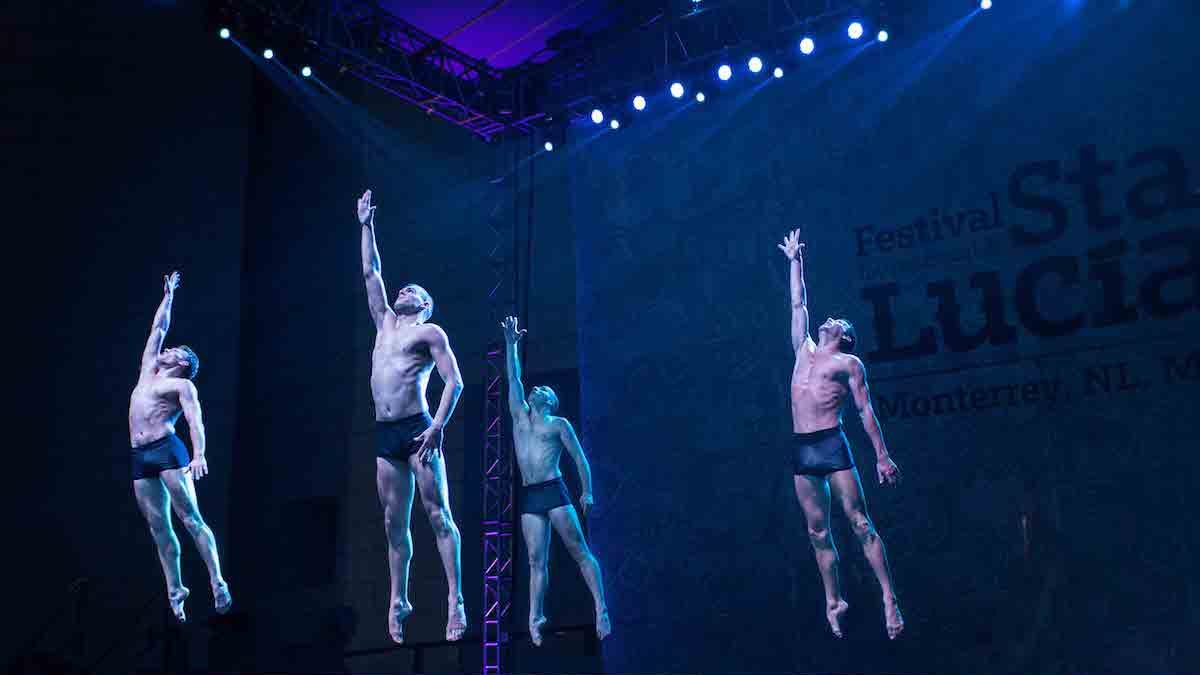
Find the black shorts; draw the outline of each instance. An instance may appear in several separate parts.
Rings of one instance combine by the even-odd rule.
[[[555,508],[571,505],[571,501],[564,479],[560,476],[552,480],[520,487],[520,514],[530,514],[545,515]]]
[[[412,440],[432,425],[433,418],[426,411],[393,421],[377,421],[376,425],[377,437],[377,456],[396,460],[405,461],[420,448],[419,442]]]
[[[795,475],[810,475],[823,476],[835,472],[854,468],[855,464],[848,441],[840,426],[808,433],[794,433],[793,438],[793,466]]]
[[[131,451],[132,475],[133,480],[157,477],[162,471],[182,468],[189,464],[189,455],[185,446],[176,434],[172,433],[142,446],[133,447]]]

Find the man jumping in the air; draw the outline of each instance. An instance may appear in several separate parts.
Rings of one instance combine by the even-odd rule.
[[[548,586],[548,562],[551,527],[557,532],[576,562],[593,597],[597,636],[603,640],[611,631],[611,624],[605,600],[600,566],[588,546],[559,467],[560,459],[564,448],[574,461],[579,472],[582,489],[579,505],[585,516],[593,505],[590,466],[572,426],[566,419],[552,415],[558,407],[558,397],[549,386],[534,386],[527,400],[523,387],[517,342],[526,331],[519,329],[516,317],[507,317],[502,323],[506,341],[509,410],[512,418],[515,452],[522,479],[518,494],[522,530],[528,551],[530,570],[530,604],[529,627],[531,640],[539,647],[542,643],[541,629],[546,622],[543,609],[545,593]]]
[[[838,556],[829,527],[831,486],[860,543],[882,590],[885,625],[889,638],[894,639],[903,631],[904,623],[892,583],[884,545],[866,511],[864,495],[849,445],[841,427],[841,406],[850,395],[875,450],[877,478],[880,484],[894,484],[899,480],[900,470],[890,457],[869,397],[864,364],[852,354],[857,344],[854,328],[847,320],[828,318],[818,329],[817,343],[809,335],[809,317],[799,230],[793,230],[779,247],[790,261],[791,335],[795,357],[790,386],[793,427],[794,481],[796,494],[806,517],[808,532],[825,589],[827,618],[834,636],[842,637],[840,619],[848,608],[839,588]]]
[[[361,231],[362,270],[366,287],[369,309],[377,331],[372,360],[371,387],[375,407],[377,439],[377,490],[384,512],[391,582],[388,624],[390,637],[399,644],[404,640],[403,623],[413,610],[408,598],[408,577],[412,551],[410,517],[415,485],[435,536],[448,585],[448,620],[445,632],[446,641],[460,640],[466,629],[466,613],[461,588],[460,535],[450,510],[446,472],[442,458],[443,432],[461,393],[463,382],[445,331],[428,321],[434,308],[430,293],[412,283],[401,288],[392,306],[388,306],[375,234],[375,207],[371,203],[371,190],[366,191],[356,205]],[[426,394],[429,375],[435,366],[445,385],[435,416],[429,416]]]
[[[208,474],[205,433],[197,390],[193,383],[200,364],[196,355],[187,345],[162,350],[170,322],[174,294],[180,280],[179,272],[164,277],[164,296],[158,308],[142,357],[139,378],[130,398],[129,426],[132,449],[132,477],[135,496],[153,537],[166,582],[168,600],[173,613],[180,622],[186,621],[184,605],[190,591],[182,583],[180,568],[180,547],[170,519],[172,509],[191,536],[208,569],[216,611],[223,614],[229,611],[232,600],[226,581],[222,578],[215,537],[200,515],[194,483]],[[187,449],[175,433],[175,424],[182,412],[187,421],[192,443],[192,456],[189,461]]]

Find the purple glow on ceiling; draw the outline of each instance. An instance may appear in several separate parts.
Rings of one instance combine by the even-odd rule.
[[[436,38],[442,39],[454,32],[448,41],[449,45],[477,59],[482,59],[499,68],[506,68],[521,64],[545,48],[546,39],[563,30],[580,27],[605,15],[607,0],[476,0],[382,0],[381,5],[390,12]],[[459,28],[498,3],[500,7],[455,34]]]

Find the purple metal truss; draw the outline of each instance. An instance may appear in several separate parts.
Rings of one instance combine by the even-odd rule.
[[[525,86],[520,78],[505,76],[503,72],[448,45],[389,12],[370,0],[226,0],[216,3],[215,14],[227,16],[255,30],[268,33],[273,43],[305,52],[305,56],[335,67],[338,73],[353,76],[404,101],[489,141],[504,135],[529,135],[541,113],[517,119],[515,109],[500,103],[514,97],[512,90]]]
[[[485,361],[484,401],[484,425],[482,447],[483,502],[482,506],[483,584],[482,675],[501,675],[511,671],[509,624],[513,593],[514,475],[513,455],[509,448],[511,441],[505,437],[503,420],[508,411],[504,391],[506,375],[504,341],[494,341],[488,345]],[[519,189],[516,172],[505,166],[509,153],[515,170],[519,144],[507,143],[496,149],[497,170],[501,177],[494,180],[495,202],[488,221],[493,243],[488,255],[493,277],[488,293],[491,326],[496,326],[505,316],[514,313],[516,301],[515,264],[515,221],[509,225],[505,208],[510,188],[516,193]]]

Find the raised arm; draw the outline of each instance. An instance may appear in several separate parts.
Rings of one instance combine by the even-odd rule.
[[[206,438],[201,406],[196,388],[190,380],[179,378],[170,380],[169,385],[177,396],[184,416],[188,423],[192,445],[192,459],[187,469],[194,480],[198,480],[208,475],[208,467],[206,457]]]
[[[417,454],[421,462],[429,462],[441,450],[443,442],[443,430],[455,408],[464,386],[457,362],[448,342],[448,338],[442,329],[433,325],[426,325],[422,327],[427,333],[426,340],[437,371],[445,383],[439,405],[430,428],[420,434],[415,440],[422,442]]]
[[[809,337],[808,332],[808,324],[809,318],[803,264],[803,254],[804,244],[799,241],[799,229],[787,234],[783,243],[778,246],[789,259],[790,294],[791,300],[791,337],[794,352],[799,349]]]
[[[371,191],[367,190],[357,202],[357,213],[361,228],[361,247],[362,269],[368,300],[369,310],[377,328],[393,312],[387,302],[386,292],[381,273],[381,261],[375,237],[375,213],[376,207],[371,204]]]
[[[164,295],[156,312],[141,360],[141,371],[144,375],[152,370],[156,359],[164,343],[170,324],[174,293],[180,282],[180,273],[176,271],[164,277]]]
[[[900,474],[899,468],[891,458],[885,443],[882,432],[871,401],[866,380],[865,367],[860,360],[851,356],[852,362],[848,384],[865,431],[875,450],[877,461],[876,466],[879,483],[895,484],[899,480]]]
[[[529,408],[525,398],[518,345],[519,339],[527,332],[518,327],[518,320],[514,317],[508,316],[501,323],[505,335],[509,410],[511,415],[528,414]]]
[[[592,477],[589,463],[573,428],[569,421],[558,417],[556,421],[561,442],[575,463],[579,474],[582,492],[580,499],[582,512],[586,515],[594,503],[592,488]]]

